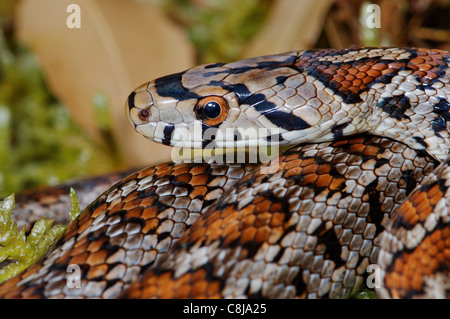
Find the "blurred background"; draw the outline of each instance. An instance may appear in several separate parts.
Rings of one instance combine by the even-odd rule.
[[[356,0],[69,0],[0,0],[0,197],[41,185],[53,185],[69,179],[157,163],[170,160],[170,148],[149,141],[134,132],[127,122],[124,112],[125,101],[131,90],[153,78],[180,71],[195,65],[210,62],[225,62],[247,57],[296,50],[333,47],[338,48],[357,46],[413,46],[450,50],[450,0],[383,0],[371,2]],[[78,12],[70,4],[78,5]]]

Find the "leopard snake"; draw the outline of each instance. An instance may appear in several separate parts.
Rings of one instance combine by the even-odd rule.
[[[309,50],[247,59],[231,63],[207,64],[148,82],[131,93],[126,104],[126,115],[136,131],[153,141],[183,148],[216,148],[253,147],[264,144],[275,148],[285,146],[291,147],[264,164],[205,162],[172,162],[144,168],[125,177],[94,200],[72,224],[50,252],[29,269],[0,286],[0,297],[7,298],[344,298],[369,277],[368,269],[372,266],[377,270],[377,295],[384,298],[450,298],[450,161],[447,157],[450,146],[450,54],[446,51],[411,48],[353,48]],[[67,268],[72,265],[79,267],[78,286],[67,284],[73,277]]]

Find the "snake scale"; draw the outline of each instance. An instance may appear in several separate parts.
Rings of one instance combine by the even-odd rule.
[[[202,162],[172,162],[145,168],[124,178],[95,199],[72,224],[50,252],[29,269],[0,286],[0,297],[7,298],[336,298],[346,297],[365,280],[372,264],[379,270],[377,293],[382,298],[448,298],[450,294],[450,161],[447,157],[450,146],[450,55],[446,51],[411,48],[349,48],[299,51],[232,62],[207,64],[148,82],[131,93],[126,104],[126,113],[135,130],[153,141],[184,148],[238,148],[264,145],[289,148],[265,164]],[[72,265],[79,267],[78,287],[67,285],[72,275],[67,269]]]

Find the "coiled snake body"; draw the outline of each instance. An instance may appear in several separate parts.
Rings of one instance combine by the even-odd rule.
[[[206,163],[168,163],[144,169],[125,178],[96,199],[70,227],[51,252],[28,270],[0,286],[0,295],[5,298],[79,297],[168,298],[200,297],[207,298],[243,297],[270,298],[332,298],[345,297],[364,280],[368,267],[374,265],[382,271],[378,292],[381,297],[407,298],[416,297],[450,297],[450,218],[448,213],[450,176],[448,153],[450,146],[450,87],[449,52],[436,50],[388,48],[361,48],[357,49],[301,51],[249,59],[227,64],[208,64],[146,83],[131,93],[126,104],[128,118],[138,132],[155,141],[174,146],[213,148],[251,147],[263,144],[274,147],[296,145],[264,165]],[[80,267],[79,286],[68,285],[70,265]]]

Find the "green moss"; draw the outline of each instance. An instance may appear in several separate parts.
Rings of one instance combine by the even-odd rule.
[[[73,222],[81,213],[81,211],[79,205],[79,199],[74,189],[72,188],[71,187],[69,196],[70,200],[70,221]]]
[[[24,229],[18,230],[16,222],[12,219],[12,214],[14,206],[14,195],[10,195],[0,203],[0,262],[3,266],[0,270],[0,283],[13,277],[37,261],[62,234],[65,230],[67,226],[59,225],[53,225],[53,220],[47,218],[43,218],[37,221],[31,230],[30,234],[27,237]]]

